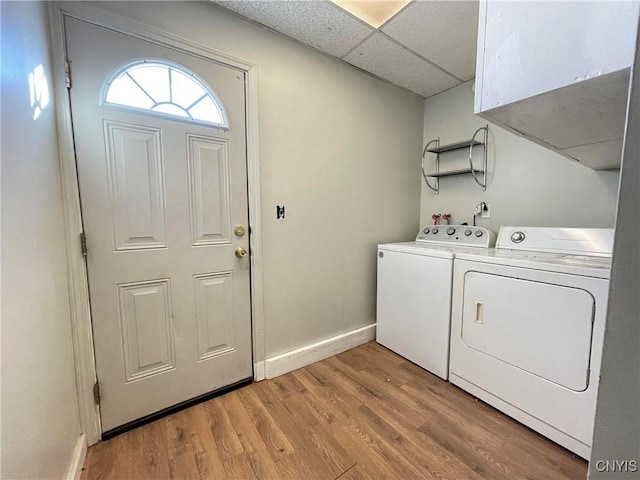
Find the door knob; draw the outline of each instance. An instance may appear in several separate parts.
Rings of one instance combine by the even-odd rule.
[[[246,249],[242,247],[238,247],[235,251],[235,253],[236,257],[240,258],[244,258],[247,254],[247,250]]]

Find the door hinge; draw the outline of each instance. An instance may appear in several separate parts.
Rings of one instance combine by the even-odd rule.
[[[86,236],[84,232],[82,232],[81,234],[80,232],[80,237],[81,251],[82,255],[86,257],[87,255],[88,250],[87,247],[87,243]]]
[[[96,382],[93,387],[93,391],[94,403],[99,406],[101,398],[100,397],[100,389],[99,384],[96,380]]]
[[[71,89],[71,75],[70,64],[67,60],[65,63],[65,84],[67,89]]]

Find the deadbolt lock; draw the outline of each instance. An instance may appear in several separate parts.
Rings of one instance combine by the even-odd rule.
[[[247,250],[246,249],[242,247],[238,247],[235,251],[235,253],[236,257],[240,258],[244,258],[247,254]]]
[[[242,225],[238,225],[234,227],[234,232],[236,236],[241,237],[245,235],[246,231],[245,227]]]

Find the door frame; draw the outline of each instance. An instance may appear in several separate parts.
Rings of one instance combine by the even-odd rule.
[[[55,93],[56,108],[66,244],[67,275],[78,405],[81,428],[86,434],[88,446],[100,442],[102,431],[99,406],[94,403],[94,387],[97,377],[96,372],[86,266],[81,250],[80,238],[83,228],[71,117],[70,94],[67,84],[66,53],[64,30],[64,17],[72,17],[193,56],[237,69],[245,73],[246,103],[247,176],[250,237],[250,286],[253,368],[253,378],[257,381],[265,379],[265,364],[261,208],[259,151],[258,144],[258,69],[256,64],[231,56],[190,40],[94,6],[72,1],[68,2],[50,2],[49,7],[49,22],[53,71],[52,85]]]

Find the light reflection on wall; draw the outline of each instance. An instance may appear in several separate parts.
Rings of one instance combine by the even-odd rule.
[[[46,75],[45,76],[43,65],[39,64],[28,77],[29,81],[31,108],[33,108],[33,119],[36,120],[49,103],[49,90]]]

